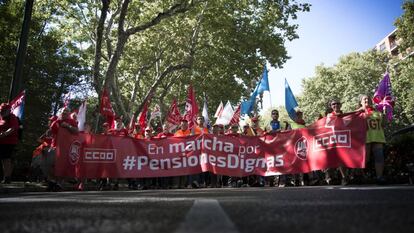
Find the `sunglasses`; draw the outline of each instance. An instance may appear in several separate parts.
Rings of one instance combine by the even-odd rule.
[[[332,106],[337,105],[341,105],[341,103],[331,103]]]

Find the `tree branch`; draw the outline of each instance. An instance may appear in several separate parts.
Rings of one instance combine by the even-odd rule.
[[[181,64],[175,65],[171,65],[166,68],[161,74],[161,75],[156,78],[146,95],[143,101],[136,111],[135,110],[135,115],[137,115],[142,109],[145,103],[150,100],[154,93],[157,88],[161,83],[167,75],[173,72],[183,69],[190,69],[191,67],[191,65],[186,62]]]
[[[117,17],[121,11],[121,7],[122,0],[118,0],[118,3],[116,11],[112,14],[108,22],[108,24],[105,31],[105,38],[107,50],[108,62],[112,55],[112,50],[113,52],[112,45],[112,41],[109,34],[110,34],[115,17]]]
[[[104,25],[105,19],[106,21],[107,12],[109,8],[109,4],[110,4],[109,0],[102,0],[102,4],[101,13],[96,31],[97,38],[96,42],[95,51],[94,61],[93,74],[94,87],[99,96],[102,89],[101,84],[100,72],[100,68],[102,56],[102,41]]]
[[[190,9],[190,7],[193,3],[191,2],[190,4],[186,3],[178,3],[172,6],[168,9],[165,11],[160,13],[150,21],[135,27],[127,29],[126,32],[127,35],[132,35],[140,31],[143,31],[159,23],[164,19],[180,13],[184,13]]]

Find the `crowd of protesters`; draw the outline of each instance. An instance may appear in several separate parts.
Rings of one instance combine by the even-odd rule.
[[[127,179],[128,188],[133,189],[162,188],[197,188],[218,187],[279,186],[277,187],[328,184],[334,184],[335,177],[339,177],[341,185],[346,185],[364,177],[364,169],[348,169],[342,166],[336,169],[328,169],[324,171],[315,171],[305,174],[289,174],[272,177],[253,176],[245,177],[229,177],[206,172],[200,174],[187,176],[131,179]],[[139,139],[164,138],[171,137],[184,137],[189,135],[210,134],[236,137],[240,135],[253,136],[262,136],[266,134],[274,134],[286,130],[293,130],[306,127],[306,123],[303,119],[303,112],[297,110],[295,119],[291,121],[286,121],[281,124],[278,110],[271,110],[272,119],[267,127],[263,129],[259,126],[259,116],[251,117],[251,124],[246,123],[240,128],[239,124],[231,124],[227,126],[215,124],[209,130],[204,123],[204,117],[198,116],[196,125],[190,130],[188,120],[182,119],[178,128],[172,132],[166,123],[161,127],[154,129],[149,125],[143,130],[138,122],[132,127],[125,127],[122,117],[117,117],[113,128],[107,123],[102,124],[102,134]],[[75,135],[79,132],[77,124],[76,114],[70,114],[69,108],[65,107],[59,112],[58,116],[50,116],[49,121],[49,126],[45,133],[38,138],[40,145],[34,152],[32,167],[40,167],[46,181],[48,191],[59,191],[63,189],[60,180],[53,175],[55,159],[56,136],[60,130],[65,130]],[[372,156],[375,162],[376,180],[379,185],[385,182],[383,175],[384,165],[384,146],[385,142],[384,131],[384,113],[378,111],[373,108],[370,97],[362,94],[359,99],[359,107],[357,111],[363,112],[367,121],[366,162],[368,162]],[[3,183],[10,183],[12,170],[11,160],[15,147],[18,142],[17,136],[18,124],[17,118],[10,112],[10,105],[3,103],[0,107],[1,112],[0,131],[0,153],[4,176]],[[118,189],[121,181],[116,179],[103,178],[95,181],[99,190]],[[342,115],[340,99],[333,98],[328,101],[325,116]],[[77,190],[83,190],[85,180],[75,180]]]

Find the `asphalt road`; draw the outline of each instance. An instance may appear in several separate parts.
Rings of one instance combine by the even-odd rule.
[[[274,188],[214,189],[172,190],[118,191],[94,192],[28,193],[0,195],[0,224],[1,232],[57,232],[61,233],[88,232],[173,232],[208,232],[212,233],[227,232],[319,232],[361,232],[365,233],[372,232],[414,232],[414,186],[357,186],[353,187],[325,186],[323,187]]]

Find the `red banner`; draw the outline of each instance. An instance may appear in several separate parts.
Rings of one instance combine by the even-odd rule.
[[[365,163],[365,147],[366,127],[365,120],[358,112],[340,117],[334,116],[322,119],[303,129],[286,131],[262,137],[253,137],[245,136],[235,137],[206,134],[181,138],[173,138],[142,140],[125,137],[85,134],[72,135],[64,130],[59,130],[56,166],[56,174],[60,176],[93,178],[106,177],[131,178],[136,177],[162,177],[195,174],[208,171],[218,174],[240,177],[254,174],[265,176],[290,173],[305,173],[311,171],[342,166],[354,168],[363,168]]]

